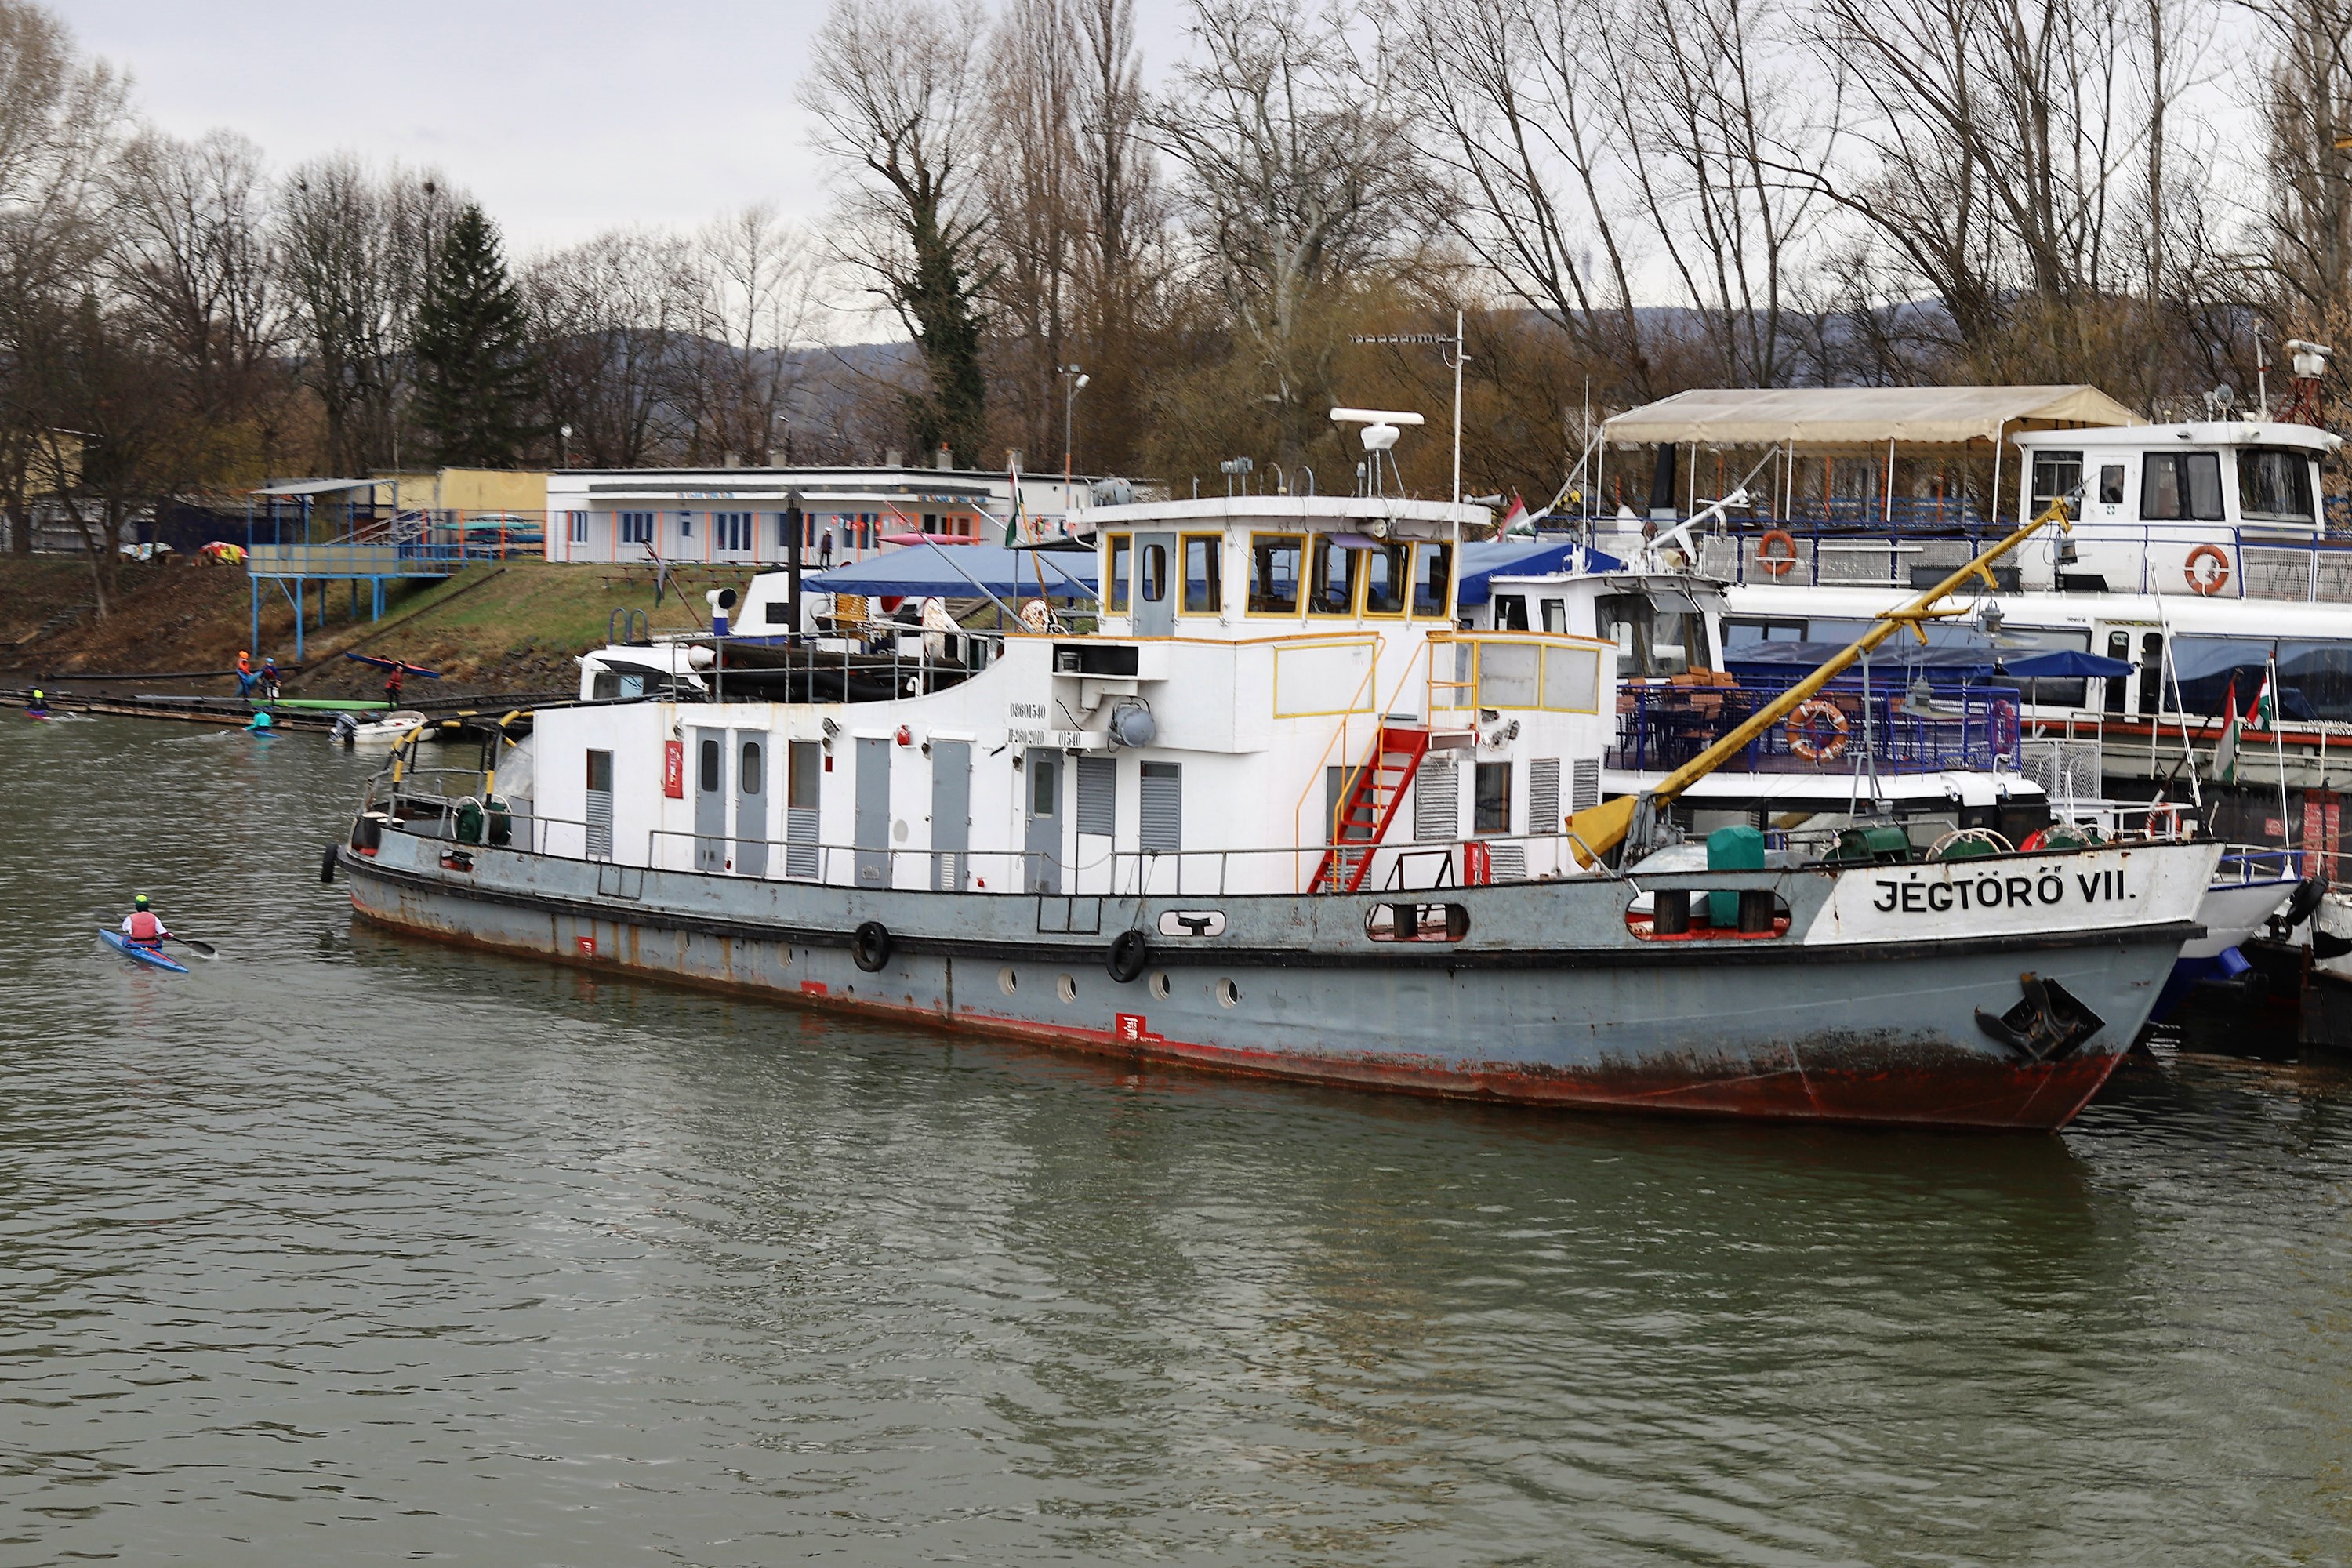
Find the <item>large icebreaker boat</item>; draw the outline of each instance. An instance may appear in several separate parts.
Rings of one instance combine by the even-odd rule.
[[[450,769],[465,746],[405,744],[370,787],[338,857],[361,915],[404,930],[603,969],[644,972],[1136,1059],[1336,1083],[1546,1104],[1953,1126],[2056,1128],[2090,1099],[2138,1030],[2194,921],[2217,851],[2210,845],[2135,841],[2063,851],[1937,858],[1864,843],[1810,864],[1781,852],[1751,869],[1581,870],[1564,789],[1600,767],[1616,734],[1616,646],[1593,636],[1458,624],[1455,569],[1463,542],[1493,531],[1482,508],[1369,498],[1237,498],[1094,509],[1101,603],[1081,624],[978,634],[953,623],[637,648],[635,696],[438,723],[481,742],[478,765]],[[587,697],[633,654],[619,647],[590,659]],[[774,573],[754,581],[746,611],[793,592]],[[807,625],[792,605],[757,624]]]

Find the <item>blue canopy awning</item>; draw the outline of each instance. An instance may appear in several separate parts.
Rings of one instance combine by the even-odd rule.
[[[2120,679],[2132,675],[2134,667],[2127,662],[2097,656],[2081,650],[2068,648],[2024,657],[2011,657],[2004,661],[2007,675],[2021,679]]]
[[[1494,576],[1534,576],[1558,573],[1622,571],[1626,563],[1612,555],[1569,541],[1516,538],[1470,542],[1462,547],[1456,605],[1464,609],[1487,602]]]
[[[1026,551],[983,544],[946,546],[922,543],[887,551],[867,560],[803,576],[803,588],[816,592],[891,597],[979,598],[990,594],[1008,602],[1038,595],[1041,580],[1049,597],[1090,600],[1096,597],[1095,552]]]

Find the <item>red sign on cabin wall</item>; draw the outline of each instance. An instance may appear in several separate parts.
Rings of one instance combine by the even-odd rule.
[[[674,739],[666,742],[664,758],[663,791],[666,797],[675,799],[684,798],[684,748],[682,741]]]

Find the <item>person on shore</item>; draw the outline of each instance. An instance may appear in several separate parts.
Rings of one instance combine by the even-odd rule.
[[[135,896],[133,910],[121,922],[121,932],[131,943],[148,949],[160,950],[164,941],[173,936],[152,909],[150,899],[143,893]]]
[[[27,708],[27,716],[34,718],[46,718],[50,716],[45,691],[40,689],[34,689]]]
[[[835,547],[835,537],[833,529],[829,524],[822,533],[819,544],[819,562],[821,569],[829,568],[833,561]]]
[[[238,685],[238,699],[248,701],[258,677],[251,662],[248,650],[238,650],[235,671]]]
[[[258,679],[263,700],[271,701],[278,700],[279,693],[279,673],[273,656],[265,658]]]
[[[396,710],[402,705],[403,670],[396,665],[387,677],[383,688],[385,699],[391,708]]]

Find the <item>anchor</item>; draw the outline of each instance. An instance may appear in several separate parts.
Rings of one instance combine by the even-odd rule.
[[[2053,980],[2046,981],[2029,971],[2020,975],[2021,1000],[2002,1014],[1995,1015],[1980,1007],[1974,1011],[1978,1026],[1986,1035],[2033,1063],[2046,1063],[2062,1059],[2101,1030],[2105,1022]]]

